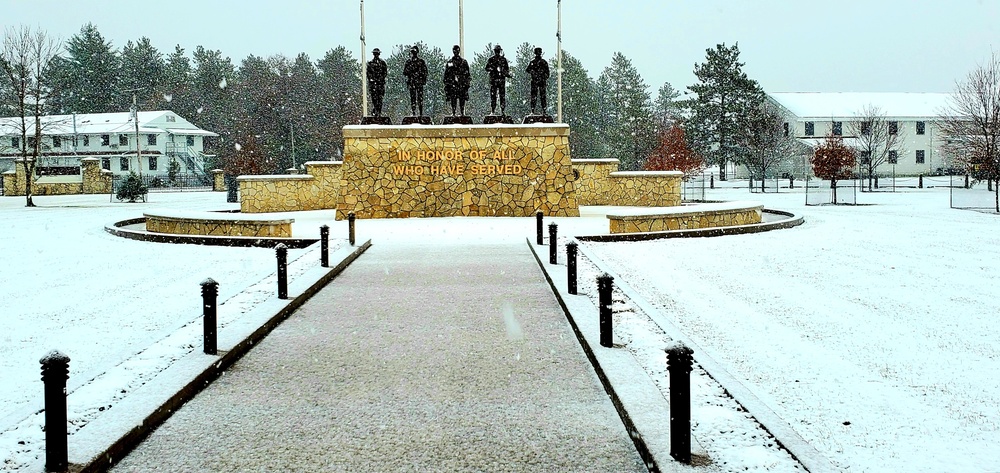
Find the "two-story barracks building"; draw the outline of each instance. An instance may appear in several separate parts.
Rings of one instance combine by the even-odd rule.
[[[103,169],[109,170],[118,175],[133,171],[150,176],[167,175],[171,167],[180,174],[204,174],[207,155],[204,151],[204,138],[219,136],[211,131],[203,130],[171,111],[138,111],[138,129],[131,112],[41,116],[42,132],[41,155],[36,165],[36,172],[43,175],[49,170],[64,170],[80,167],[80,158],[99,158]],[[20,159],[22,147],[27,144],[30,151],[34,146],[34,117],[27,117],[27,143],[21,143],[21,118],[0,118],[0,172],[13,170],[15,160]],[[141,159],[137,158],[136,145],[138,144]]]

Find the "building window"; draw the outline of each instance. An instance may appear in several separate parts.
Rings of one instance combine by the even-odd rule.
[[[60,136],[52,136],[52,144],[53,148],[60,148],[62,147],[61,138]]]
[[[916,163],[919,164],[924,164],[925,162],[925,150],[916,150]]]
[[[175,117],[171,115],[166,115],[165,118],[166,122],[175,122]]]
[[[129,169],[129,158],[125,157],[121,157],[120,160],[120,170],[123,171],[128,171]]]
[[[785,137],[789,136],[789,124],[788,122],[784,122],[783,125],[783,132]]]
[[[81,138],[83,138],[82,143],[84,147],[88,147],[89,145],[89,136],[87,135],[85,135]]]
[[[147,144],[150,145],[156,145],[157,143],[157,135],[153,134],[148,134],[147,137]]]
[[[11,147],[14,148],[19,148],[19,138],[17,137],[12,137],[11,140]]]
[[[194,136],[193,136],[190,135],[186,137],[186,145],[189,146],[194,146]]]
[[[888,124],[888,131],[890,135],[896,135],[898,132],[898,122],[896,121],[889,121]]]
[[[842,134],[842,122],[840,121],[836,121],[832,122],[832,134],[836,136],[841,136]]]
[[[127,146],[128,144],[128,136],[120,133],[119,138],[119,146]]]
[[[898,160],[898,151],[896,150],[890,150],[888,156],[888,163],[893,165],[897,164]]]
[[[26,144],[29,150],[30,149],[34,149],[36,144],[36,138],[33,136],[28,136],[26,139]]]
[[[867,135],[871,134],[871,125],[872,125],[871,121],[863,121],[860,127],[860,131],[862,135]]]
[[[869,165],[871,162],[871,155],[870,151],[861,151],[860,154],[860,160],[861,164],[865,165]]]
[[[110,135],[104,134],[105,135],[101,135],[101,146],[105,146],[105,147],[110,145]]]
[[[924,135],[925,133],[925,122],[923,121],[917,121],[916,124],[916,134],[919,135]]]
[[[111,163],[110,158],[102,158],[101,161],[101,165],[102,169],[111,171],[110,170],[111,168],[110,161]]]
[[[814,134],[814,122],[808,121],[809,122],[805,122],[804,134],[807,136],[813,136]]]
[[[149,158],[148,156],[149,171],[153,171],[157,170],[157,157],[155,156],[150,156]]]

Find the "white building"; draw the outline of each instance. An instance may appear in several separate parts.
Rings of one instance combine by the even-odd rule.
[[[890,151],[889,160],[877,169],[878,173],[885,175],[893,171],[898,175],[934,174],[952,167],[948,156],[941,151],[944,141],[935,121],[945,108],[951,94],[939,93],[800,93],[770,93],[768,98],[783,110],[788,118],[788,132],[814,148],[820,144],[828,134],[844,136],[845,143],[850,146],[854,137],[849,132],[860,127],[851,126],[851,122],[858,122],[865,107],[878,107],[889,122],[890,129],[901,135],[899,141],[899,149]]]
[[[201,129],[171,111],[142,111],[138,114],[138,129],[130,112],[43,116],[42,121],[42,155],[36,164],[36,173],[72,173],[74,167],[78,173],[81,158],[101,158],[101,167],[118,175],[132,171],[151,176],[168,175],[172,163],[176,162],[175,169],[179,174],[205,174],[205,159],[211,156],[204,153],[204,138],[218,136],[212,132]],[[0,118],[0,172],[12,170],[15,159],[19,159],[22,146],[20,118]],[[33,147],[34,119],[28,118],[28,145]],[[138,141],[140,159],[137,159],[136,141]]]

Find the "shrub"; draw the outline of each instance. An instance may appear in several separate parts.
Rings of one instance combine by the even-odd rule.
[[[139,176],[134,172],[130,172],[129,174],[121,184],[118,189],[116,196],[117,199],[123,201],[134,202],[138,199],[145,200],[145,197],[148,192],[148,187],[144,184]]]

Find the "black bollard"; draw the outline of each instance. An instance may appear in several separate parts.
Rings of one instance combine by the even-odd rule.
[[[356,218],[355,214],[352,212],[348,214],[349,236],[349,243],[351,246],[355,246],[355,222]]]
[[[606,273],[597,278],[599,297],[599,314],[600,342],[601,346],[608,347],[613,347],[612,297],[614,278]]]
[[[68,444],[66,384],[68,378],[70,358],[57,350],[53,350],[39,360],[41,364],[41,378],[44,384],[45,440],[46,472],[65,471],[68,466]]]
[[[794,176],[790,176],[789,179],[789,187],[790,189],[794,189]]]
[[[691,408],[690,378],[693,362],[693,350],[679,342],[673,346],[666,349],[667,357],[667,367],[669,378],[670,430],[671,448],[670,455],[679,462],[691,463],[691,430],[690,426]]]
[[[578,244],[572,241],[566,244],[567,256],[567,268],[568,294],[577,295],[577,262]]]
[[[543,237],[543,213],[540,211],[536,213],[536,230],[537,244],[540,245],[544,244]]]
[[[203,350],[205,354],[212,355],[217,355],[217,305],[218,283],[210,278],[208,278],[201,283],[203,302]]]
[[[967,189],[969,189],[970,181],[969,175],[967,173],[965,176],[964,188]]]
[[[323,224],[320,229],[321,243],[321,267],[329,267],[329,226]]]
[[[713,174],[711,175],[710,176],[710,189],[714,189],[715,188],[714,183],[714,174]]]
[[[280,243],[275,247],[277,260],[278,295],[278,299],[287,299],[287,250],[288,252],[287,246],[282,243]]]
[[[557,223],[550,223],[548,227],[549,229],[549,264],[557,264]]]
[[[923,188],[923,176],[921,173],[918,178],[918,188]]]

